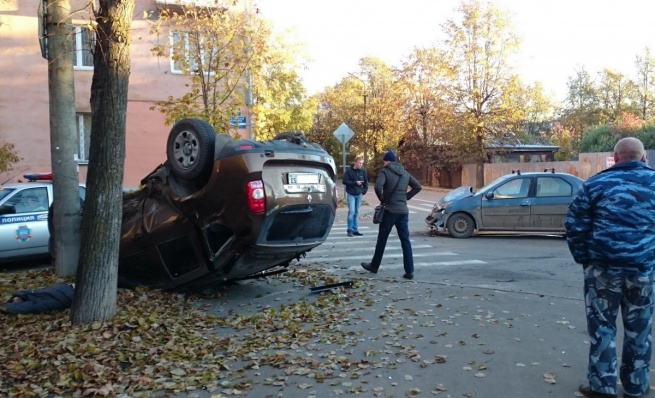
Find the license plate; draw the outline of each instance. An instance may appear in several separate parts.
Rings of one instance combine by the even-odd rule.
[[[316,173],[289,173],[289,184],[319,184],[319,175]]]

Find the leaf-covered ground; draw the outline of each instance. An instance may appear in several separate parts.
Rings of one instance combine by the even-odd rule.
[[[291,359],[270,350],[303,346],[311,339],[329,330],[331,338],[345,342],[351,337],[337,333],[338,325],[350,308],[348,304],[359,289],[340,289],[309,296],[288,304],[266,306],[247,316],[235,312],[222,317],[207,313],[208,294],[194,296],[146,289],[129,290],[119,289],[118,302],[119,313],[108,322],[73,326],[69,321],[69,310],[36,315],[2,315],[0,357],[0,396],[31,397],[46,397],[54,395],[113,396],[119,395],[139,396],[138,392],[158,390],[176,392],[200,389],[210,391],[222,390],[229,395],[240,395],[248,390],[253,381],[243,380],[242,369],[262,366],[287,367],[291,365],[308,369],[320,380],[328,370],[314,360],[300,361]],[[6,301],[15,290],[36,289],[73,280],[58,279],[51,268],[0,274],[0,297]],[[320,272],[292,272],[268,279],[279,283],[292,281],[298,289],[336,282]],[[212,296],[228,296],[235,285],[210,292]]]
[[[376,397],[404,397],[430,395],[481,397],[502,396],[571,397],[583,377],[587,346],[584,325],[582,302],[535,295],[405,280],[384,270],[378,276],[344,270],[339,264],[294,264],[289,272],[269,278],[241,282],[192,295],[148,290],[119,290],[119,312],[110,322],[87,325],[70,325],[68,310],[41,315],[0,315],[2,341],[0,345],[0,397],[110,396],[123,398],[152,396],[201,397],[317,397],[365,394]],[[0,299],[5,300],[16,290],[40,288],[72,280],[57,279],[51,269],[0,274]],[[332,289],[319,294],[311,294],[310,287],[341,282],[337,274],[353,282],[353,287]]]

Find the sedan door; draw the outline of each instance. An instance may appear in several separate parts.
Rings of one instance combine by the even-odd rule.
[[[537,177],[536,192],[532,207],[531,228],[535,230],[544,231],[556,231],[565,232],[565,227],[564,225],[569,205],[572,201],[575,189],[572,184],[568,182],[563,178],[557,176]]]
[[[482,230],[526,230],[530,228],[530,220],[532,199],[529,195],[532,178],[517,176],[517,177],[491,188],[482,194],[481,210]]]
[[[0,215],[0,239],[2,250],[0,258],[9,258],[44,254],[48,254],[48,244],[49,234],[47,224],[49,196],[47,187],[35,187],[18,190],[12,195],[1,204],[15,207],[15,214],[6,214]]]

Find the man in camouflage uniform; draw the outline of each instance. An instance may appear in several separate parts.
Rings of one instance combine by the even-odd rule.
[[[649,393],[649,372],[651,360],[651,335],[654,300],[653,288],[655,263],[655,171],[646,164],[645,152],[642,142],[634,138],[623,138],[614,147],[615,165],[588,179],[570,205],[566,221],[567,241],[574,260],[583,266],[585,306],[590,344],[588,371],[589,386],[581,385],[578,390],[585,397],[596,398],[617,397],[616,319],[620,307],[624,329],[621,365],[618,374],[624,390],[624,397],[639,397]]]

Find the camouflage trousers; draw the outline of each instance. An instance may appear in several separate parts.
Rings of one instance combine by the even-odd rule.
[[[584,291],[588,332],[590,339],[588,378],[591,389],[595,391],[610,394],[617,394],[617,364],[616,341],[617,328],[616,323],[619,307],[621,310],[624,332],[619,376],[625,393],[638,396],[647,393],[649,389],[649,372],[651,360],[652,342],[651,332],[654,301],[653,286],[653,274],[641,275],[627,275],[619,269],[612,268],[606,269],[590,264],[584,268]]]

